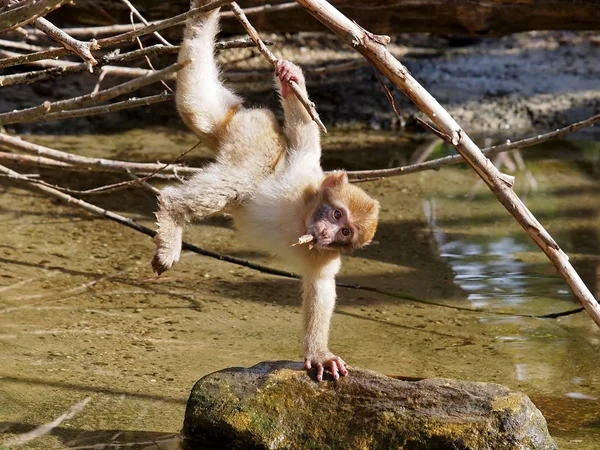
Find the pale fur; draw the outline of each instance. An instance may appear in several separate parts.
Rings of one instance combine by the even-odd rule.
[[[285,123],[282,131],[272,112],[266,109],[245,109],[240,98],[221,84],[214,58],[213,41],[218,29],[218,17],[216,10],[188,23],[178,60],[192,59],[191,64],[178,73],[177,94],[177,107],[183,119],[197,135],[216,151],[216,162],[207,166],[203,171],[182,184],[167,187],[161,191],[157,216],[159,226],[155,242],[157,246],[152,266],[160,273],[179,260],[183,226],[193,218],[203,218],[222,211],[231,213],[240,232],[249,242],[284,259],[302,275],[304,340],[304,355],[308,367],[314,364],[322,374],[323,366],[330,368],[335,375],[346,372],[345,363],[328,350],[328,330],[335,303],[335,277],[341,266],[339,253],[329,250],[309,250],[307,245],[291,246],[306,232],[309,218],[314,208],[314,199],[325,177],[320,165],[321,149],[318,128],[293,93],[281,98]],[[299,68],[291,66],[300,87],[306,92],[304,78]],[[199,6],[207,2],[194,0],[191,6]],[[275,82],[281,94],[281,85],[276,76]]]

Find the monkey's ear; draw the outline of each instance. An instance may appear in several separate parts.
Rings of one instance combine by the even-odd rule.
[[[348,183],[348,178],[346,172],[342,170],[333,171],[328,174],[322,182],[321,187],[323,189],[330,189],[340,187]]]

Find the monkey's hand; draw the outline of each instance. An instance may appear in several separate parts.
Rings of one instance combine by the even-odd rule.
[[[318,381],[322,381],[323,375],[325,369],[329,370],[335,380],[338,380],[340,376],[345,376],[348,374],[347,365],[341,358],[335,355],[328,350],[317,352],[305,355],[305,368],[309,370],[314,367],[317,372],[316,376]]]
[[[275,73],[281,83],[281,94],[282,98],[286,98],[292,91],[289,83],[292,81],[303,87],[305,83],[303,74],[300,68],[288,60],[281,59],[276,62]]]

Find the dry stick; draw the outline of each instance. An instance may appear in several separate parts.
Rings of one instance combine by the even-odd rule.
[[[0,32],[10,29],[22,26],[35,20],[39,17],[45,15],[65,3],[72,0],[38,0],[40,1],[33,2],[12,8],[5,12],[0,14]]]
[[[111,113],[116,111],[144,106],[148,106],[152,104],[174,100],[175,95],[164,91],[163,93],[156,95],[139,98],[134,98],[106,105],[64,111],[48,114],[38,119],[38,121],[46,121],[75,118],[80,117]]]
[[[70,61],[58,60],[43,60],[27,63],[29,64],[51,68],[44,70],[39,70],[21,73],[0,76],[0,86],[5,86],[23,84],[29,84],[68,75],[85,72],[89,70],[89,63],[78,63]],[[153,70],[134,67],[126,67],[107,65],[103,65],[112,59],[111,55],[101,59],[101,63],[96,65],[96,67],[101,67],[102,72],[120,76],[133,77],[137,77],[147,75],[153,73]],[[0,49],[0,54],[11,57],[19,55],[16,53]]]
[[[90,50],[97,50],[98,48],[95,40],[94,39],[89,42],[83,42],[75,39],[54,25],[49,21],[41,16],[33,22],[34,26],[48,36],[62,44],[66,48],[79,56],[87,63],[88,69],[91,73],[93,67],[98,63],[92,54]]]
[[[173,46],[167,47],[161,44],[147,47],[142,50],[136,50],[120,54],[109,54],[99,59],[99,65],[107,63],[117,63],[137,59],[142,57],[166,54],[178,54],[180,46]],[[26,55],[0,50],[6,57],[0,60],[0,68],[4,68],[24,64],[36,64],[53,62],[57,65],[65,65],[65,63],[71,63],[71,65],[78,65],[69,61],[56,61],[52,59],[36,58],[35,53]],[[216,42],[214,47],[218,50],[236,48],[255,47],[254,42],[248,37],[239,38]],[[50,49],[43,51],[49,53],[58,51],[62,53],[63,49]],[[0,40],[0,45],[7,43],[5,46],[9,46],[12,41]],[[263,41],[267,45],[273,45],[274,41]],[[40,47],[31,48],[32,51]],[[21,48],[16,46],[14,48]],[[52,58],[56,56],[49,56]]]
[[[139,163],[99,158],[94,158],[77,155],[53,149],[21,140],[21,139],[0,133],[0,148],[13,151],[23,152],[48,158],[65,163],[108,172],[122,172],[126,170],[130,170],[136,172],[146,172],[164,169],[164,163]],[[168,171],[184,174],[184,175],[196,173],[201,169],[182,166],[171,166]]]
[[[374,179],[379,179],[388,177],[397,176],[429,170],[438,170],[443,166],[466,162],[462,155],[458,154],[440,158],[422,163],[386,169],[357,171],[352,171],[348,172],[348,177],[353,180]],[[582,121],[576,122],[558,130],[513,142],[486,148],[481,151],[487,156],[491,156],[499,153],[517,149],[530,147],[544,142],[562,137],[568,134],[584,128],[592,126],[600,121],[600,113]]]
[[[243,11],[237,4],[236,2],[233,2],[229,5],[232,12],[246,30],[248,34],[254,42],[267,61],[275,68],[278,61],[278,59],[266,46],[262,41],[255,28],[251,25]],[[293,91],[312,119],[324,133],[327,133],[327,129],[321,121],[313,103],[308,99],[298,84],[294,81],[290,81],[289,84]]]
[[[194,18],[203,14],[213,9],[229,4],[231,0],[217,0],[213,3],[199,8],[192,9],[187,12],[162,21],[156,22],[148,26],[141,27],[138,29],[107,38],[101,39],[97,41],[99,48],[110,48],[123,43],[134,41],[137,37],[152,33],[173,26],[178,25],[190,18]],[[62,48],[58,48],[41,52],[25,55],[21,58],[17,64],[21,64],[38,60],[55,58],[63,56],[69,53],[69,50]],[[0,68],[7,67],[0,60]]]
[[[481,152],[477,146],[441,105],[416,81],[405,67],[387,50],[378,37],[367,32],[347,18],[325,0],[297,0],[304,8],[359,52],[379,69],[417,105],[443,133],[451,137],[452,143],[463,157],[486,183],[498,199],[520,224],[553,263],[596,324],[600,327],[600,306],[569,261],[568,257],[523,203],[506,182],[505,178]]]
[[[99,35],[103,35],[126,32],[131,29],[129,25],[121,24],[113,25],[93,27],[82,27],[64,28],[64,31],[73,36],[91,36],[95,37]],[[244,13],[248,15],[260,13],[266,13],[298,8],[298,4],[295,2],[287,2],[289,3],[275,4],[277,5],[268,4],[261,6],[252,7],[244,9]],[[221,12],[221,18],[228,18],[233,17],[232,12]],[[158,21],[154,21],[149,23],[151,25],[158,23]]]
[[[35,45],[28,44],[23,42],[14,41],[6,39],[0,39],[0,46],[10,48],[34,52],[43,51],[47,50],[47,48]]]
[[[128,6],[131,11],[144,25],[149,26],[150,24],[146,20],[139,12],[129,1],[130,0],[120,0]],[[152,33],[157,39],[165,45],[168,46],[172,46],[172,44],[170,43],[157,32],[153,32],[155,33]]]
[[[156,72],[150,74],[98,92],[55,102],[45,102],[38,106],[12,112],[0,114],[0,125],[30,122],[41,120],[50,113],[74,109],[88,106],[112,99],[118,96],[128,94],[140,88],[171,76],[176,72],[190,63],[190,59],[180,63],[176,63]]]
[[[25,166],[49,169],[63,170],[71,172],[118,173],[113,169],[107,169],[96,167],[92,168],[84,165],[75,165],[49,158],[24,154],[9,153],[0,151],[0,160],[16,163],[21,166]],[[145,170],[136,170],[136,173],[144,176],[152,174],[152,179],[170,180],[174,180],[178,179],[176,175],[167,173],[149,173]],[[117,172],[128,172],[129,168],[122,168]],[[165,171],[169,171],[168,167]]]
[[[187,150],[180,154],[172,164],[167,163],[158,169],[147,175],[142,178],[140,178],[134,174],[131,170],[125,168],[125,171],[132,180],[115,183],[85,190],[76,190],[55,185],[46,182],[42,180],[31,180],[32,182],[54,188],[64,193],[80,195],[91,195],[106,194],[121,190],[123,190],[136,185],[145,189],[154,195],[158,195],[160,191],[149,184],[147,180],[153,177],[166,168],[171,165],[176,164],[187,154],[199,146],[201,142],[199,140],[196,144]]]
[[[78,207],[93,213],[109,219],[152,237],[156,235],[155,231],[137,223],[133,220],[73,197],[50,186],[32,182],[32,180],[0,164],[0,173],[5,175],[12,179],[26,184]],[[361,285],[337,282],[336,286],[358,290],[364,290],[384,295],[429,305],[479,313],[483,312],[496,315],[541,318],[555,318],[579,312],[581,310],[572,310],[535,316],[535,315],[516,314],[494,311],[488,311],[454,306],[441,303],[425,301],[417,298],[392,291]],[[272,268],[233,257],[206,250],[184,241],[181,245],[183,249],[205,256],[252,269],[264,273],[294,279],[300,279],[299,275],[289,272]]]

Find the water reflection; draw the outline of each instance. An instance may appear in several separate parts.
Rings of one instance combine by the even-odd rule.
[[[539,314],[534,308],[539,307],[540,300],[546,300],[547,305],[554,300],[563,301],[567,300],[576,301],[567,284],[558,273],[554,272],[552,267],[539,262],[531,263],[524,261],[521,255],[541,251],[527,234],[518,229],[507,235],[506,231],[495,232],[494,224],[490,225],[487,233],[451,231],[438,224],[437,211],[444,198],[432,198],[424,201],[423,208],[437,246],[440,257],[452,268],[455,283],[467,292],[467,298],[474,308],[511,310],[515,312]],[[583,253],[583,246],[588,254],[600,255],[600,245],[596,245],[600,229],[593,230],[594,239],[580,239],[591,232],[590,228],[577,228],[569,233],[562,229],[555,235],[559,241],[566,242],[565,250],[569,251],[569,246],[575,253]],[[577,260],[574,264],[591,290],[596,290],[600,281],[597,277],[599,264],[595,261]],[[504,220],[508,225],[513,219],[507,214]],[[574,246],[574,244],[585,241],[584,245]]]

